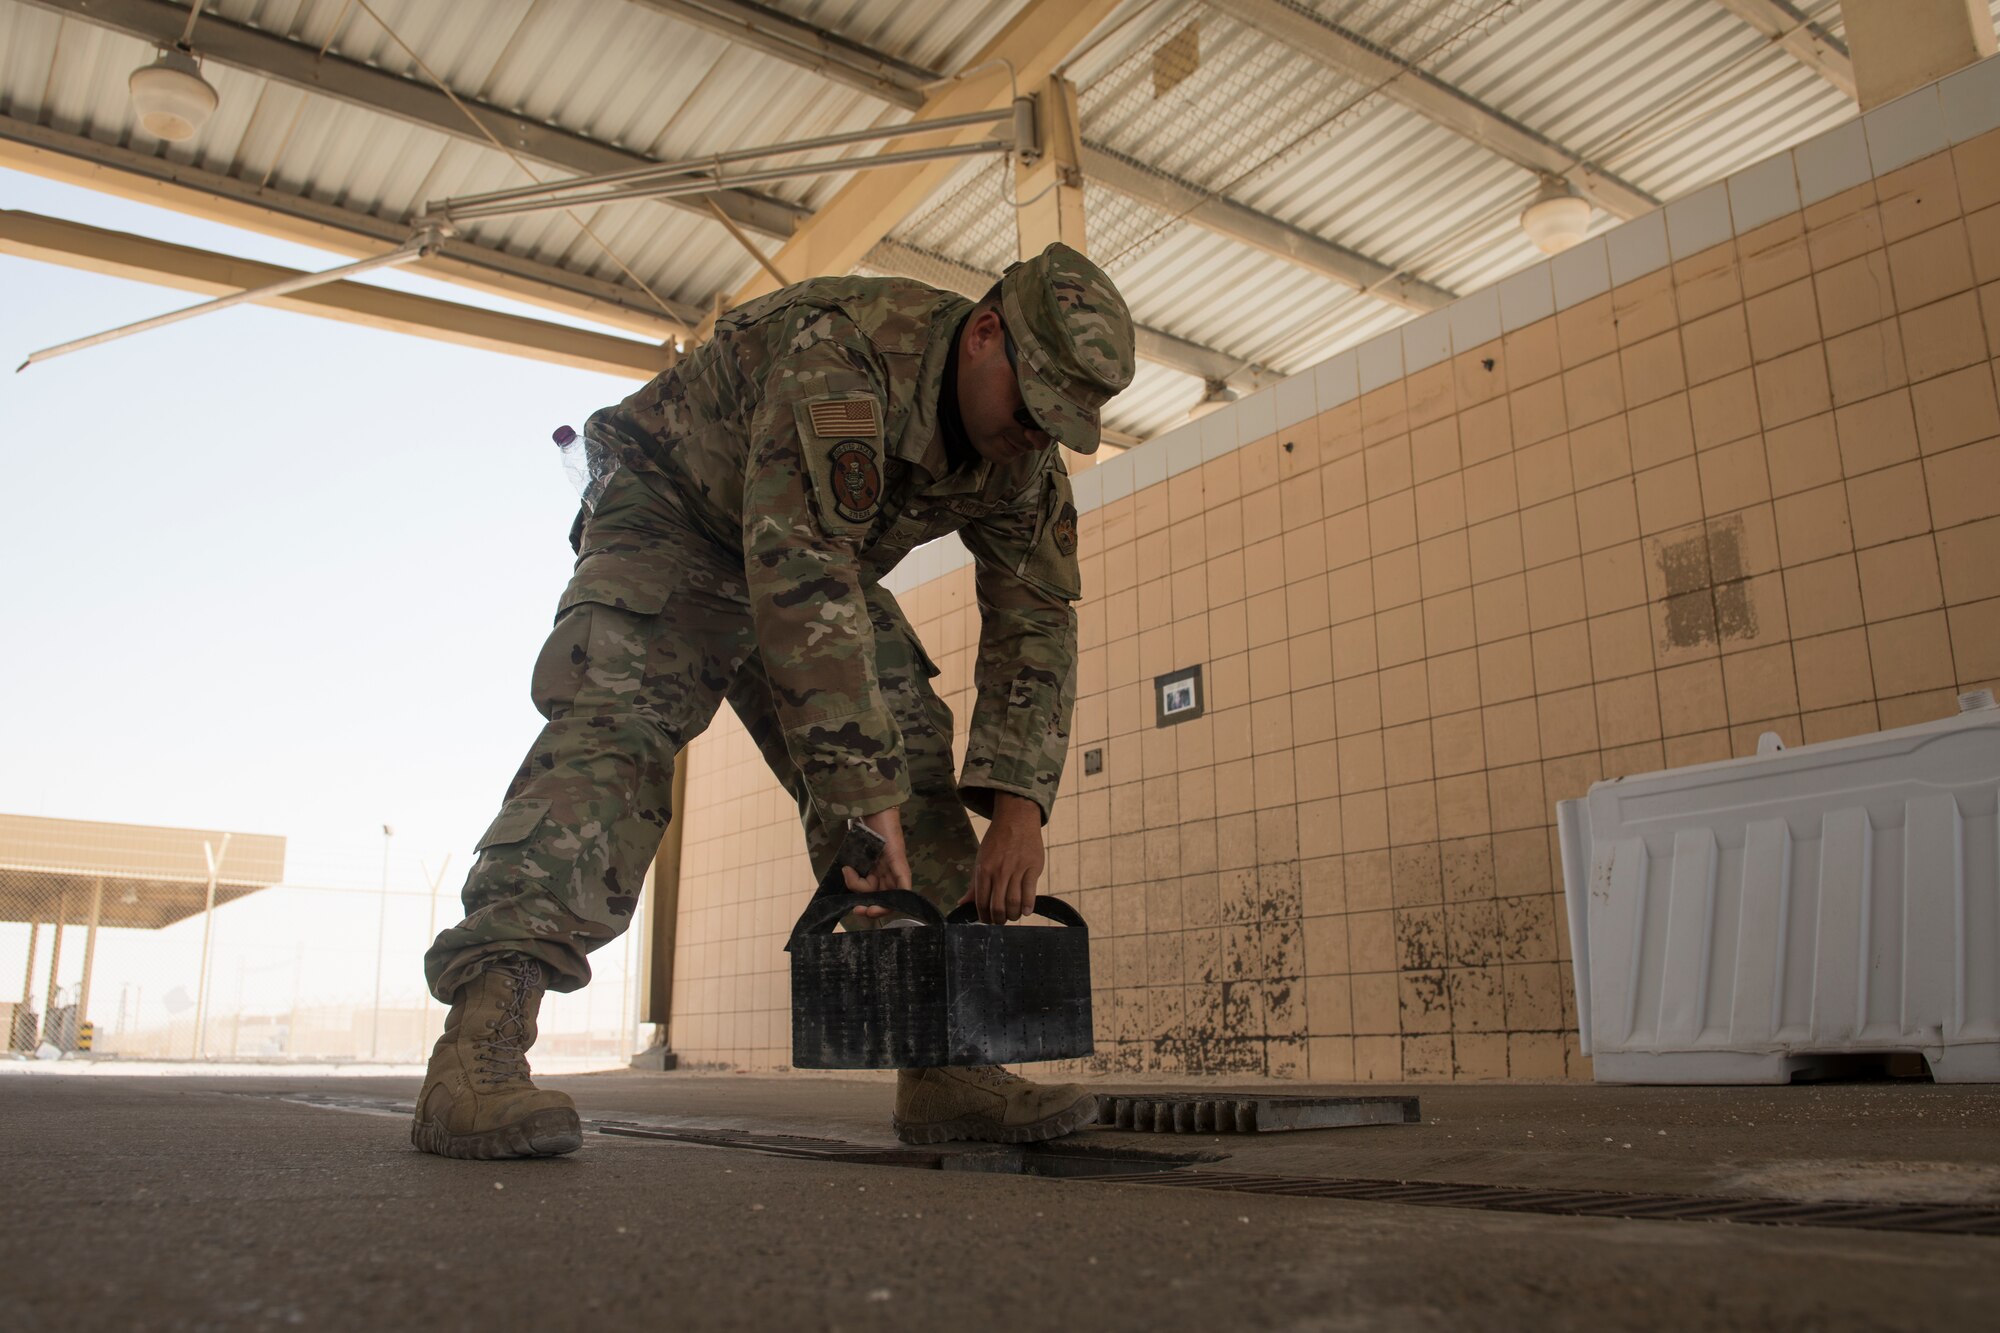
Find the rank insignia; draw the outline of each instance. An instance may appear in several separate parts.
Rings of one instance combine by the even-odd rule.
[[[843,440],[831,451],[830,489],[835,508],[841,517],[851,522],[865,522],[874,518],[882,489],[881,475],[873,451],[860,440]]]

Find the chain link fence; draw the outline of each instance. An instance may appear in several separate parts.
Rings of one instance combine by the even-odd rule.
[[[459,919],[458,882],[448,879],[449,861],[383,857],[371,877],[366,852],[318,857],[306,883],[284,873],[284,840],[231,835],[212,881],[202,860],[223,844],[219,834],[0,816],[0,1031],[12,1058],[82,1055],[129,1060],[275,1061],[410,1064],[426,1059],[446,1011],[424,988],[422,958],[435,932]],[[624,1064],[640,1047],[641,925],[592,956],[594,982],[576,994],[548,996],[534,1057],[538,1067]],[[60,826],[57,837],[24,846],[20,833],[34,825]]]

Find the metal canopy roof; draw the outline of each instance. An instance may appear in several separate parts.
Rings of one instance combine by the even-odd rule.
[[[218,906],[283,881],[286,839],[276,836],[0,814],[0,921],[89,925],[95,904],[100,926],[157,929],[203,911],[209,874],[203,844],[221,851],[216,898]]]
[[[1091,250],[1115,275],[1148,334],[1151,360],[1107,414],[1112,428],[1142,438],[1181,421],[1209,378],[1293,373],[1421,310],[1493,282],[1538,257],[1515,221],[1538,184],[1528,161],[1552,163],[1599,203],[1593,226],[1685,193],[1854,115],[1853,101],[1800,52],[1844,56],[1835,0],[1365,0],[1126,0],[1066,67],[1080,91]],[[276,216],[344,239],[350,254],[389,248],[427,202],[542,179],[907,121],[927,78],[962,70],[1031,0],[481,0],[219,0],[206,6],[192,40],[222,106],[193,142],[169,146],[137,129],[125,78],[184,27],[188,8],[168,0],[0,0],[0,165],[89,161],[235,207],[232,219]],[[560,211],[471,223],[432,270],[552,302],[660,339],[751,279],[759,267],[700,199],[600,204],[582,224]],[[1007,172],[989,159],[970,163],[894,229],[863,266],[969,287],[1013,257]],[[767,252],[854,177],[785,181],[716,200]],[[1743,16],[1791,15],[1778,42]]]

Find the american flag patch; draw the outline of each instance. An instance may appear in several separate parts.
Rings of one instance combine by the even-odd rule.
[[[821,437],[875,436],[880,430],[876,401],[865,399],[811,402],[806,407],[814,432]]]

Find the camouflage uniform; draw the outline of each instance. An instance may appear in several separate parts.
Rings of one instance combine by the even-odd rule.
[[[800,808],[817,874],[825,870],[846,819],[900,806],[915,887],[947,909],[968,892],[977,846],[965,808],[990,816],[995,790],[1034,799],[1046,820],[1062,774],[1074,697],[1077,515],[1066,470],[1053,447],[1010,462],[950,463],[938,418],[946,368],[969,301],[908,280],[809,280],[723,315],[710,341],[617,406],[595,414],[585,432],[619,460],[580,533],[579,560],[533,674],[533,699],[547,721],[483,838],[463,893],[466,921],[439,934],[425,961],[430,988],[443,1002],[498,955],[539,960],[552,990],[575,990],[589,979],[586,954],[625,930],[669,816],[673,757],[706,727],[725,695]],[[1083,451],[1097,447],[1097,409],[1131,378],[1129,316],[1103,276],[1067,247],[1054,246],[1003,284],[1002,314],[1014,338],[1024,401],[1047,432]],[[952,774],[952,714],[930,684],[937,671],[881,578],[914,547],[957,531],[974,557],[982,625],[975,672],[977,697],[961,776]]]

